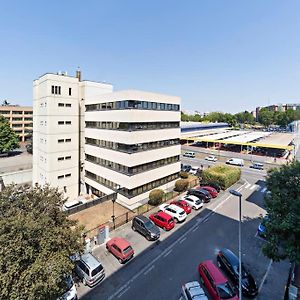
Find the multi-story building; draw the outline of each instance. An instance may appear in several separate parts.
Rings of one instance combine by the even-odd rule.
[[[3,115],[9,122],[10,126],[19,137],[21,142],[24,142],[31,138],[33,122],[33,112],[32,107],[28,106],[8,105],[3,105],[5,106],[0,106],[0,115]]]
[[[92,193],[98,196],[106,195],[118,191],[118,202],[133,209],[147,198],[150,190],[159,187],[165,189],[172,188],[180,170],[179,156],[180,152],[180,98],[170,96],[138,91],[126,91],[112,92],[113,88],[110,84],[87,81],[82,81],[78,71],[76,77],[56,74],[46,74],[34,81],[34,114],[33,137],[33,183],[43,184],[48,183],[52,186],[58,187],[72,200],[82,193]]]
[[[85,132],[85,178],[87,190],[99,195],[112,193],[115,189],[119,191],[118,202],[132,208],[146,200],[150,191],[155,188],[167,189],[173,187],[178,175],[180,168],[180,98],[172,96],[151,93],[133,90],[128,90],[102,95],[91,101],[85,100],[86,111],[85,116],[86,127]]]

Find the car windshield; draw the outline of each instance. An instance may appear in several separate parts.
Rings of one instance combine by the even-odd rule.
[[[222,300],[223,299],[229,299],[235,296],[235,292],[234,291],[228,282],[225,283],[217,286],[218,292]]]
[[[199,201],[198,199],[195,203],[196,205],[200,205],[201,203],[200,199]]]
[[[150,221],[148,221],[144,224],[147,229],[150,229],[154,227],[154,224]]]
[[[132,248],[133,247],[129,246],[123,250],[124,255],[125,254],[129,253],[132,249]]]
[[[173,223],[173,219],[171,219],[173,218],[169,219],[168,224],[169,224]]]
[[[101,272],[103,270],[103,266],[100,264],[98,267],[92,270],[91,275],[94,276]]]

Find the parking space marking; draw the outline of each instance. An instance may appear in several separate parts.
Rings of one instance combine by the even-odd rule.
[[[199,228],[199,226],[195,227],[192,231],[194,232],[198,230]]]
[[[264,276],[258,290],[258,292],[259,294],[267,277],[270,271],[273,261],[272,258],[269,263],[265,274],[264,275]]]
[[[172,250],[171,248],[168,252],[163,255],[165,257],[167,257],[172,251]]]
[[[144,275],[146,275],[153,270],[155,266],[153,264],[148,270],[144,272]]]
[[[249,183],[244,187],[247,189],[252,185]]]
[[[268,189],[265,187],[259,192],[263,193]]]
[[[179,241],[180,244],[184,242],[187,238],[185,237]]]
[[[255,188],[257,188],[257,185],[255,184],[249,189],[252,190]]]
[[[125,289],[119,294],[118,295],[117,297],[120,298],[122,295],[123,297],[123,293],[124,295],[130,288],[130,286],[129,286]]]

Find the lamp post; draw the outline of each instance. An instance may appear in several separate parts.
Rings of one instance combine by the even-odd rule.
[[[115,228],[115,214],[114,205],[116,201],[116,194],[115,194],[112,199],[113,207],[113,215],[110,217],[112,217],[113,225],[114,230]]]
[[[239,253],[239,299],[242,299],[242,285],[241,287],[242,279],[241,272],[242,268],[242,264],[241,247],[241,202],[242,194],[237,191],[232,189],[232,190],[228,191],[233,195],[239,197],[239,248],[238,246],[239,250],[238,249]]]

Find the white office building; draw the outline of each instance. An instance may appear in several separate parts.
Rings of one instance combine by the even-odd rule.
[[[171,96],[133,90],[113,92],[113,88],[110,84],[87,81],[81,81],[81,74],[77,71],[77,76],[73,77],[62,74],[46,74],[34,81],[33,136],[33,183],[46,184],[59,188],[71,200],[82,194],[87,193],[102,196],[118,191],[117,202],[130,208],[136,207],[142,203],[146,202],[150,191],[155,188],[171,189],[178,178],[178,174],[180,170],[180,98]]]

